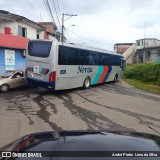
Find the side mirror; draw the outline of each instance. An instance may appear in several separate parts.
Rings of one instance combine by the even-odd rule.
[[[122,60],[121,65],[123,72],[125,69],[126,65],[126,61],[124,60]]]

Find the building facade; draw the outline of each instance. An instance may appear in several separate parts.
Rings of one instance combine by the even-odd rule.
[[[134,43],[116,43],[114,46],[114,52],[121,54],[122,54]]]
[[[50,27],[53,30],[49,30],[46,26],[32,21],[24,17],[14,14],[10,13],[6,11],[0,10],[0,74],[7,70],[18,69],[25,69],[25,56],[27,44],[30,38],[31,39],[48,39],[52,40],[56,38],[55,37],[54,33],[56,29],[56,27],[53,23],[49,22]]]
[[[136,51],[134,55],[134,59],[133,63],[140,63],[151,62],[155,62],[159,61],[160,57],[160,40],[153,38],[148,38],[144,39],[136,40]]]
[[[129,47],[123,54],[124,58],[126,59],[126,63],[129,65],[131,65],[137,63],[155,62],[160,62],[160,40],[153,38],[145,38],[147,39],[142,39],[136,40],[136,43]]]

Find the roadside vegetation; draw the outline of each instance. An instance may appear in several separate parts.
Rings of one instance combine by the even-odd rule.
[[[143,64],[137,64],[130,66],[126,66],[124,73],[124,75],[123,80],[127,82],[129,84],[139,89],[146,90],[144,91],[149,91],[151,92],[160,94],[160,63],[147,63]]]

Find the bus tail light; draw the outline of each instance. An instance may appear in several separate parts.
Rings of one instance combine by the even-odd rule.
[[[25,77],[28,77],[28,70],[26,68],[25,73]]]
[[[51,72],[49,77],[49,81],[52,82],[54,82],[56,79],[56,72],[54,71],[55,72]]]

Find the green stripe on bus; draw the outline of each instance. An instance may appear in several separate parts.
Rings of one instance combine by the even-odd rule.
[[[41,75],[44,71],[44,68],[42,68],[40,73]]]
[[[103,72],[104,68],[103,66],[98,66],[98,72],[95,76],[92,82],[92,84],[97,84],[100,77]]]

